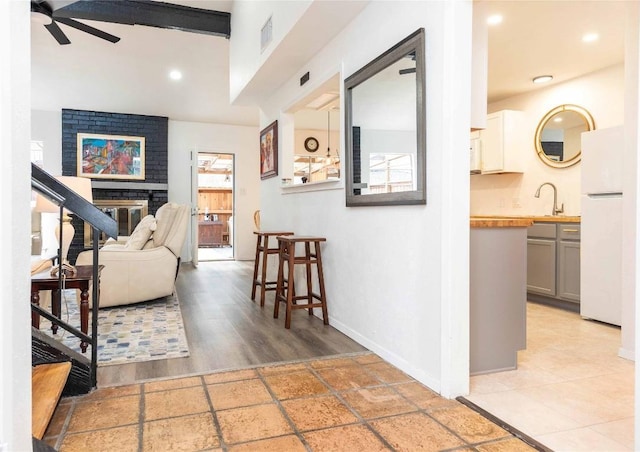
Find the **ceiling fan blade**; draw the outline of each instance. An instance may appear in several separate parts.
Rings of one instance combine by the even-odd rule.
[[[97,37],[108,41],[113,43],[117,43],[120,39],[120,38],[80,22],[73,19],[60,17],[55,17],[55,21],[59,22],[82,31],[90,34]]]
[[[71,42],[57,24],[53,21],[49,24],[44,26],[47,29],[60,45],[70,44]]]

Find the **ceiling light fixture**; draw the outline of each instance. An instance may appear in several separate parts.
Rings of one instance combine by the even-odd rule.
[[[169,74],[170,79],[178,81],[177,80],[183,79],[182,78],[182,73],[178,70],[171,70]]]
[[[538,76],[532,79],[533,83],[537,84],[544,83],[551,81],[553,78],[553,76],[549,75],[541,75],[543,76]]]
[[[327,110],[327,148],[326,163],[329,164],[331,163],[330,146],[330,110]]]
[[[582,40],[583,42],[588,43],[594,42],[598,40],[599,39],[599,35],[596,33],[588,33],[584,35],[583,34]]]
[[[499,14],[495,14],[490,16],[487,19],[487,24],[491,26],[497,25],[503,22],[503,16]]]

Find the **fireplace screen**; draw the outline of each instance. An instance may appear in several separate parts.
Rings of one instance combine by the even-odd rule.
[[[116,221],[118,228],[118,236],[130,236],[137,225],[148,213],[148,200],[94,200],[94,205],[111,217]],[[89,249],[92,245],[92,239],[93,229],[89,224],[85,223],[84,230],[84,245]],[[100,246],[105,242],[107,237],[102,232],[99,241]]]

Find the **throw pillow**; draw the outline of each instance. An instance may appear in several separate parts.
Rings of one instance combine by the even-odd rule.
[[[156,228],[156,219],[151,215],[146,215],[136,227],[124,246],[125,249],[141,250],[147,242]]]

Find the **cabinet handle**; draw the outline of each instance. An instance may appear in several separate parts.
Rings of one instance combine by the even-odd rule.
[[[579,230],[577,229],[563,229],[563,232],[579,232]]]

